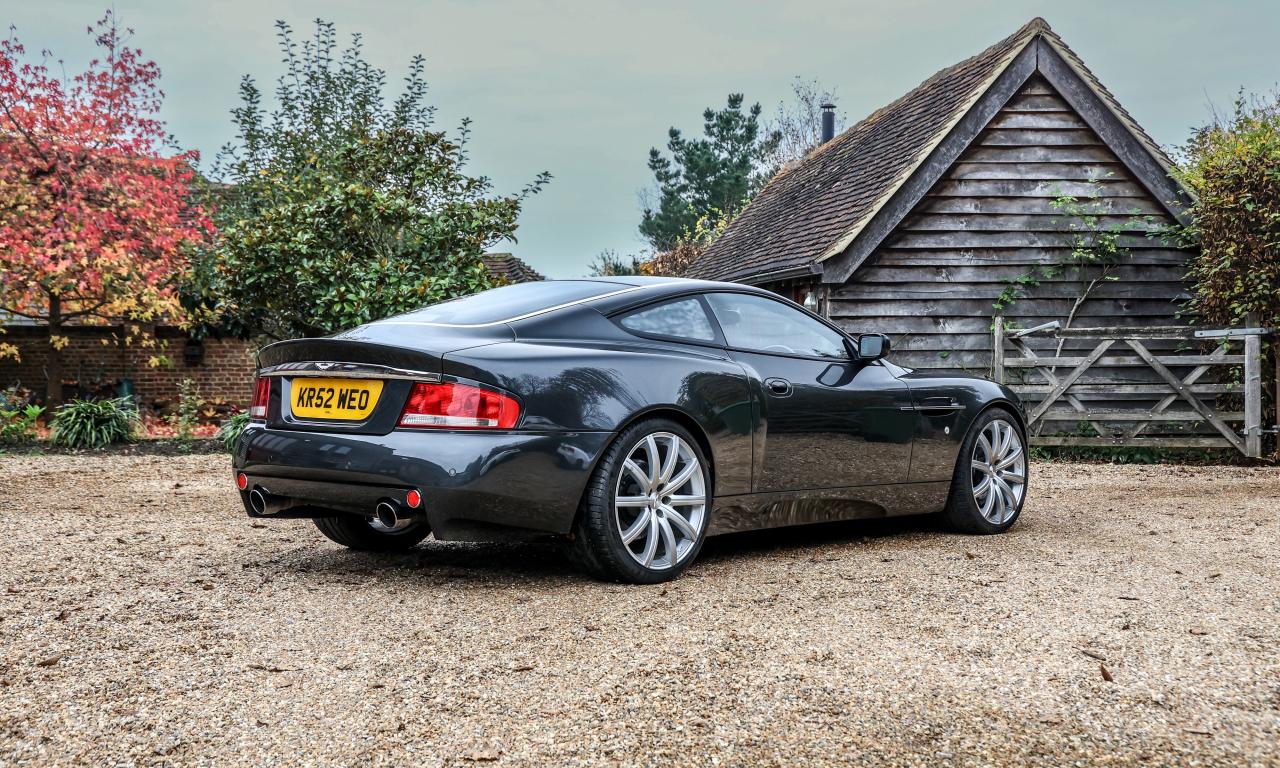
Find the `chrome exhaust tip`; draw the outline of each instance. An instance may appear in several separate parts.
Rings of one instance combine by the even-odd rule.
[[[397,505],[392,502],[384,501],[378,504],[375,510],[375,517],[383,527],[395,529],[402,521]]]
[[[374,518],[379,526],[386,530],[400,530],[405,528],[422,517],[421,512],[407,509],[394,500],[383,500],[376,505]]]
[[[302,505],[300,500],[274,494],[260,486],[256,486],[248,493],[249,506],[255,516],[271,516]]]

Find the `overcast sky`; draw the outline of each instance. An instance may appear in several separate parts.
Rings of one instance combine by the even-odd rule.
[[[556,177],[524,210],[516,244],[501,244],[553,278],[582,275],[593,256],[604,249],[638,253],[639,192],[652,183],[645,163],[649,147],[664,145],[668,126],[699,132],[703,108],[722,105],[728,92],[742,92],[772,113],[789,94],[792,77],[815,78],[837,91],[840,109],[854,122],[935,73],[1006,36],[1035,15],[1042,15],[1155,138],[1167,147],[1183,142],[1190,126],[1204,122],[1211,107],[1228,108],[1237,89],[1271,92],[1280,76],[1280,2],[1265,0],[1230,2],[1056,2],[935,0],[754,2],[581,0],[366,0],[355,2],[264,0],[113,0],[122,22],[136,29],[134,43],[161,66],[166,97],[163,118],[181,143],[211,157],[233,135],[228,112],[236,104],[238,79],[250,73],[269,91],[281,70],[273,23],[282,18],[307,35],[316,16],[337,22],[340,34],[362,33],[368,58],[397,82],[412,55],[423,53],[440,127],[452,128],[463,115],[474,119],[471,170],[491,177],[499,191],[516,191],[543,169]],[[102,14],[104,0],[4,0],[1,20],[15,25],[29,52],[48,48],[73,70],[85,62],[93,46],[84,29]]]

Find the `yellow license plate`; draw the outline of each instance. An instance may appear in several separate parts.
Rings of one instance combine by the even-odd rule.
[[[307,419],[360,420],[367,418],[374,410],[383,388],[383,382],[376,380],[360,380],[333,378],[294,378],[291,387],[291,411],[295,417]]]

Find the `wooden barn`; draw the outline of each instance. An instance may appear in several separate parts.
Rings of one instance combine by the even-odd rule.
[[[1258,334],[1225,328],[1212,340],[1198,335],[1179,314],[1188,294],[1183,275],[1193,252],[1171,233],[1185,221],[1190,195],[1173,176],[1173,163],[1045,21],[1038,18],[976,56],[937,73],[909,93],[816,148],[800,163],[777,174],[688,272],[689,277],[759,284],[803,303],[852,333],[883,332],[892,337],[894,362],[921,369],[961,369],[1009,383],[1027,402],[1033,442],[1049,445],[1223,447],[1258,456],[1260,435]],[[1225,367],[1243,365],[1244,404]]]
[[[1071,268],[1073,248],[1088,237],[1084,224],[1116,234],[1117,261],[1072,316],[1074,325],[1171,325],[1186,294],[1182,279],[1189,253],[1157,232],[1183,219],[1187,193],[1170,177],[1171,161],[1043,19],[1036,19],[978,55],[941,72],[813,151],[803,162],[775,176],[687,275],[761,285],[803,301],[852,332],[886,332],[894,339],[895,360],[912,367],[990,370],[995,303],[1029,276],[1041,284],[1024,284],[1003,311],[1015,329],[1066,318],[1097,270]],[[1092,214],[1087,219],[1054,202],[1070,195]],[[1057,343],[1031,340],[1034,347]]]

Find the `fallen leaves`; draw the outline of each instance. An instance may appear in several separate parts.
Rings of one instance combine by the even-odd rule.
[[[496,748],[484,748],[482,749],[475,749],[468,752],[463,755],[463,759],[474,762],[490,762],[498,760],[501,755],[501,750]]]

